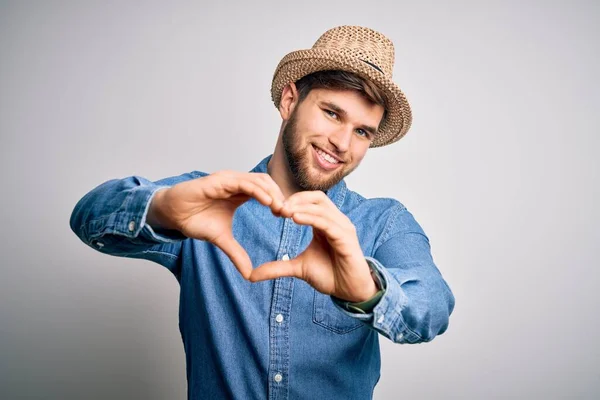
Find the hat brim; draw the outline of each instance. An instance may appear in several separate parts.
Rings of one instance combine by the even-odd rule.
[[[346,54],[330,49],[309,49],[295,51],[288,54],[281,60],[275,71],[272,83],[271,94],[274,104],[278,109],[283,89],[289,82],[295,82],[305,76],[315,72],[329,70],[341,70],[351,72],[374,83],[382,92],[388,105],[386,118],[381,124],[377,134],[369,147],[379,147],[391,144],[401,139],[408,131],[412,122],[412,115],[409,103],[400,88],[385,74],[372,65],[357,58],[351,57]]]

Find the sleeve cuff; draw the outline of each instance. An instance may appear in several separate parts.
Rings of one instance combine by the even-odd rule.
[[[115,234],[127,237],[140,243],[172,243],[184,240],[186,236],[179,232],[174,230],[156,230],[146,223],[146,219],[152,199],[157,191],[170,186],[160,186],[154,187],[140,186],[131,190],[124,202],[123,210],[112,214],[106,218],[95,220],[90,222],[89,230],[103,234]]]
[[[420,336],[410,330],[407,326],[402,315],[402,311],[407,303],[407,299],[403,291],[392,276],[380,262],[373,258],[369,257],[365,257],[374,274],[382,284],[382,295],[371,310],[367,312],[363,311],[355,311],[348,307],[349,302],[335,298],[331,296],[334,303],[343,312],[352,317],[362,320],[383,335],[395,343],[417,343],[421,341]]]
[[[145,205],[144,211],[140,220],[140,224],[142,227],[139,234],[147,239],[162,243],[172,243],[186,239],[187,237],[177,230],[157,229],[152,228],[146,221],[152,199],[159,190],[167,188],[169,186],[161,186],[152,191]]]

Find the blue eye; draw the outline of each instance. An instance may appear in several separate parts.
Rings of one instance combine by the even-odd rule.
[[[357,129],[357,134],[358,132],[361,136],[368,137],[369,134],[364,130],[362,129]]]
[[[324,110],[326,114],[327,113],[330,117],[337,119],[337,114],[329,110]]]

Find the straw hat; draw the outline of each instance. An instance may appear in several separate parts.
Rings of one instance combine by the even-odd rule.
[[[387,37],[378,32],[368,28],[356,26],[339,26],[326,31],[317,41],[311,49],[294,51],[288,54],[280,61],[275,71],[272,83],[271,94],[275,107],[279,107],[283,89],[286,85],[314,72],[326,70],[341,70],[351,72],[371,81],[383,91],[388,106],[386,119],[382,123],[379,130],[370,147],[378,147],[390,144],[399,140],[406,134],[410,127],[412,119],[411,109],[407,100],[400,89],[392,80],[394,61],[394,45]]]

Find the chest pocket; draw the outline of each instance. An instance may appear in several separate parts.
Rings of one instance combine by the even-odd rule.
[[[326,295],[314,290],[313,319],[313,323],[314,323],[335,333],[340,334],[345,334],[365,326],[364,323],[357,319],[351,317],[345,314],[334,304],[329,295]]]

